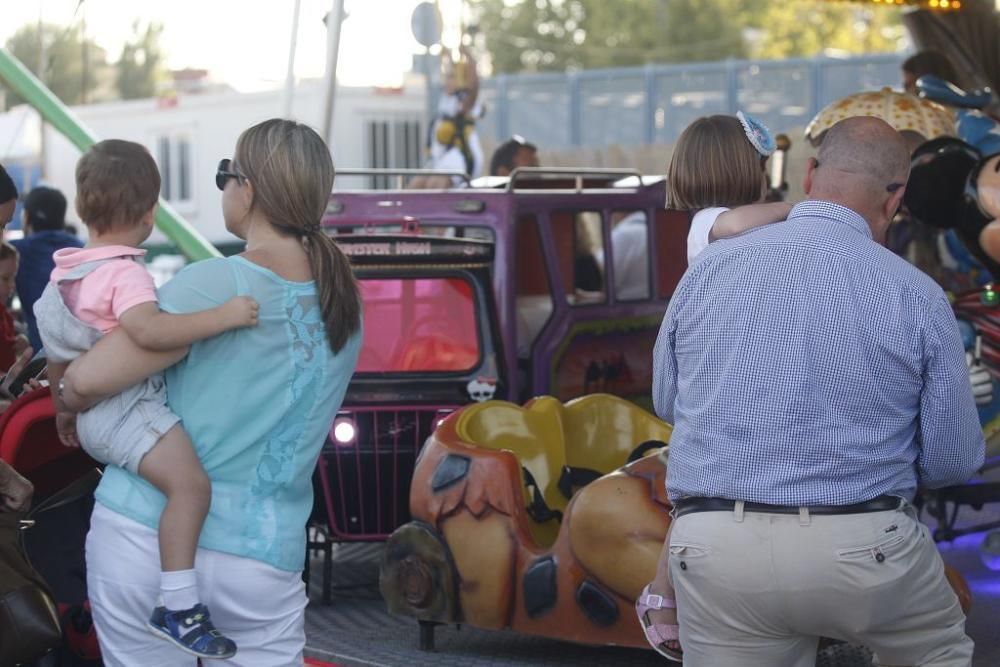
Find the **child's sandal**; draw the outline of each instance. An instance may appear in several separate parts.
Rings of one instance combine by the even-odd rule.
[[[182,610],[170,610],[162,606],[156,606],[148,623],[150,631],[173,644],[181,650],[204,659],[223,659],[233,657],[237,650],[236,644],[225,636],[214,627],[206,607],[199,603],[190,609]]]
[[[650,593],[650,585],[647,585],[642,591],[635,604],[636,611],[647,640],[654,650],[671,661],[682,662],[683,658],[683,651],[679,648],[671,648],[666,642],[679,642],[679,626],[675,624],[650,624],[646,613],[653,610],[676,609],[676,602],[672,599]]]

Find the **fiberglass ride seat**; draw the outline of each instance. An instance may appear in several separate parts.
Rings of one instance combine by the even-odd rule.
[[[672,428],[626,400],[598,393],[563,404],[553,397],[540,397],[522,407],[502,401],[489,401],[464,408],[447,418],[427,441],[414,474],[409,506],[414,520],[395,531],[387,546],[379,585],[391,611],[431,622],[465,622],[478,627],[513,630],[583,643],[643,647],[646,643],[630,609],[640,590],[651,579],[669,523],[669,507],[664,488],[665,466],[657,456],[640,456],[668,442]]]
[[[455,427],[460,439],[481,448],[512,453],[521,466],[525,490],[525,509],[530,520],[528,527],[538,546],[550,546],[555,540],[559,525],[575,490],[632,461],[652,449],[665,446],[672,430],[669,426],[625,399],[605,394],[594,394],[563,404],[553,397],[540,397],[531,401],[523,408],[511,403],[496,401],[467,408]]]

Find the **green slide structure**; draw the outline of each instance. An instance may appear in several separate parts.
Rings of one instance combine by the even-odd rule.
[[[0,78],[37,110],[44,119],[83,152],[99,140],[72,114],[68,108],[5,48],[0,47]],[[191,261],[220,256],[219,251],[189,224],[161,197],[156,217],[157,226]]]

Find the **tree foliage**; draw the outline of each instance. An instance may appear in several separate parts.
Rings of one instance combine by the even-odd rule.
[[[137,23],[133,25],[133,36],[123,47],[118,60],[112,65],[108,64],[105,50],[90,38],[83,39],[79,24],[66,27],[42,23],[41,34],[45,41],[44,55],[45,63],[42,79],[59,99],[69,105],[120,98],[127,99],[150,97],[156,94],[156,84],[164,69],[164,57],[160,47],[161,25],[153,23],[143,26]],[[38,23],[30,23],[18,30],[5,44],[9,51],[37,76],[41,70],[39,66],[40,45]],[[8,89],[6,97],[8,107],[24,102],[21,98]]]
[[[901,21],[901,10],[897,7],[892,8],[860,3],[818,3],[808,0],[796,0],[783,3],[770,3],[761,15],[758,26],[762,31],[763,37],[753,50],[755,57],[766,58],[808,57],[824,54],[850,54],[898,51],[905,37],[905,29]]]
[[[119,59],[115,64],[116,74],[116,86],[119,96],[123,99],[149,98],[157,93],[157,84],[162,74],[163,66],[163,56],[160,46],[160,37],[164,28],[160,24],[150,23],[143,29],[137,21],[133,25],[133,38],[124,44]]]
[[[808,57],[828,52],[853,53],[897,50],[903,34],[899,9],[852,3],[830,3],[806,0],[614,0],[470,0],[471,13],[495,72],[544,71],[638,65],[646,63],[692,62],[747,57],[773,58]]]
[[[41,35],[45,42],[44,56],[45,62],[41,78],[59,99],[68,104],[76,104],[92,99],[107,69],[105,51],[89,38],[83,39],[79,26],[65,27],[42,23]],[[39,27],[36,22],[20,28],[6,43],[7,49],[38,77],[42,69],[39,65],[40,50],[39,45]],[[9,91],[6,95],[8,107],[24,102],[20,97]]]

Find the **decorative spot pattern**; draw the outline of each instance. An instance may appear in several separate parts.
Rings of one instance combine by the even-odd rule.
[[[944,136],[955,136],[955,117],[951,111],[939,104],[905,93],[884,88],[879,91],[869,91],[854,94],[832,103],[819,112],[810,122],[805,131],[805,136],[815,145],[819,145],[825,132],[840,120],[857,116],[872,116],[882,119],[898,131],[913,131],[928,139]]]

